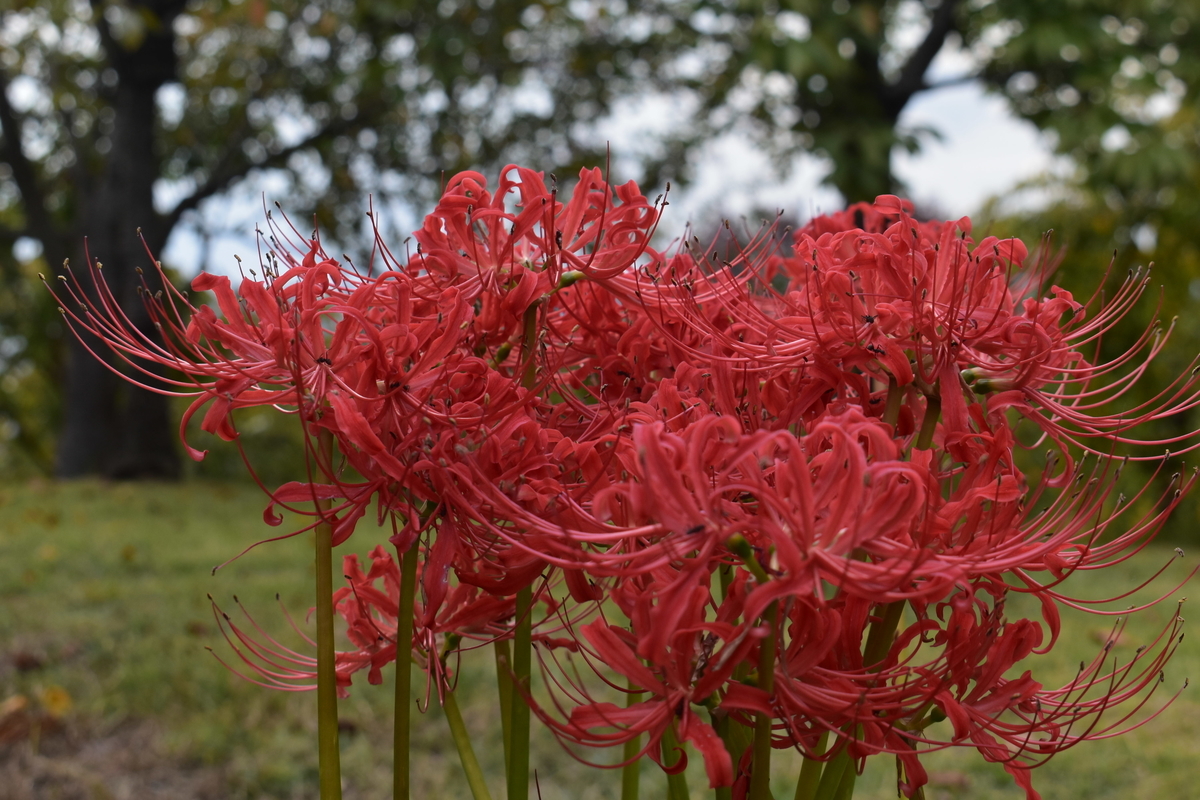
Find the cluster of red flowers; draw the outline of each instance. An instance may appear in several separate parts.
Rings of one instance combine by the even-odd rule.
[[[338,655],[343,686],[359,668],[378,683],[382,666],[408,651],[441,682],[447,645],[512,636],[517,591],[535,591],[534,641],[551,699],[533,710],[565,740],[592,746],[618,745],[645,734],[643,753],[670,763],[663,736],[690,742],[703,757],[711,785],[747,790],[754,718],[769,717],[774,748],[796,748],[812,759],[892,753],[903,763],[901,787],[910,797],[926,780],[919,754],[950,745],[972,746],[1008,770],[1033,799],[1029,767],[1065,747],[1127,728],[1136,709],[1105,715],[1120,701],[1152,693],[1180,636],[1177,621],[1123,665],[1105,648],[1065,686],[1051,689],[1012,667],[1055,644],[1061,606],[1090,607],[1060,592],[1067,575],[1117,564],[1152,538],[1193,478],[1173,476],[1157,502],[1112,496],[1121,466],[1115,447],[1174,443],[1136,441],[1135,426],[1188,409],[1198,401],[1190,374],[1145,405],[1107,412],[1161,348],[1164,337],[1149,335],[1108,363],[1087,356],[1145,288],[1145,276],[1133,274],[1107,302],[1081,304],[1062,288],[1045,289],[1020,240],[972,239],[970,221],[917,222],[908,204],[889,196],[814,220],[793,236],[791,256],[780,255],[770,227],[741,244],[703,248],[694,239],[665,254],[649,246],[661,209],[630,184],[613,189],[597,170],[584,171],[567,203],[536,172],[511,167],[492,194],[478,173],[457,175],[416,236],[416,252],[402,263],[378,240],[369,270],[328,258],[318,240],[275,226],[260,268],[235,290],[224,276],[200,275],[192,287],[215,294],[219,312],[169,288],[149,301],[163,342],[137,332],[103,290],[97,303],[69,282],[65,316],[156,380],[145,359],[175,371],[172,391],[195,396],[182,424],[203,409],[202,429],[234,441],[233,410],[269,404],[297,414],[314,443],[321,433],[337,442],[336,453],[312,447],[313,480],[274,489],[266,518],[277,523],[276,505],[331,521],[339,544],[370,509],[399,553],[420,548],[420,590],[413,642],[396,642],[400,573],[390,553],[376,546],[367,568],[346,557],[347,586],[334,596],[357,650]],[[248,661],[276,686],[307,680],[308,665],[235,629]],[[1009,619],[1004,605],[1013,592],[1039,598],[1042,619]],[[612,703],[627,686],[637,702]]]

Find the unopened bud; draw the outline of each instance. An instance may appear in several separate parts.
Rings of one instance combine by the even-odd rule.
[[[572,270],[563,273],[558,282],[558,288],[561,289],[567,288],[587,276],[583,272],[576,270]]]

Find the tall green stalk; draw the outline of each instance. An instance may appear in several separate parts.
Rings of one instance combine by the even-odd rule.
[[[918,437],[914,445],[917,450],[926,450],[931,448],[934,434],[941,411],[941,401],[939,396],[926,395],[926,407]]]
[[[634,760],[641,748],[641,736],[639,735],[626,742],[623,748],[623,760],[627,763],[622,767],[621,790],[621,800],[639,800],[640,788],[640,760]],[[640,699],[641,692],[631,691],[626,696],[626,707],[632,706]],[[636,688],[636,683],[631,679],[627,679],[627,687],[631,690]]]
[[[728,714],[718,713],[711,709],[712,715],[712,725],[724,744],[735,765],[750,742],[746,737],[747,729],[742,725],[734,721]],[[720,590],[722,603],[728,598],[735,568],[729,563],[721,563],[717,570],[717,577]],[[715,790],[716,800],[730,800],[732,793],[731,787],[719,787]],[[740,664],[735,669],[734,679],[740,681],[746,677],[744,665]]]
[[[852,761],[847,764],[842,777],[838,790],[834,796],[834,800],[851,800],[853,793],[857,777],[857,771]]]
[[[681,756],[679,750],[680,745],[676,734],[674,720],[666,728],[661,739],[662,762],[665,767],[672,767],[677,764]],[[685,773],[681,771],[675,774],[667,773],[668,793],[668,800],[690,800],[690,794]]]
[[[317,627],[317,673],[319,783],[321,800],[341,800],[340,763],[333,618],[332,525],[324,520],[315,527],[315,551],[316,593],[315,612]],[[322,458],[331,459],[332,439],[328,431],[322,430],[317,437]],[[317,501],[318,508],[323,515],[328,511],[329,501]]]
[[[753,758],[749,796],[750,800],[771,800],[770,784],[771,730],[772,717],[764,713],[758,713],[755,721]],[[769,634],[761,645],[758,669],[759,688],[763,689],[769,696],[773,693],[773,683],[777,638],[778,602],[773,602],[768,608],[763,621],[769,626]],[[768,582],[769,576],[758,560],[750,545],[741,534],[735,534],[727,542],[730,551],[741,558],[744,565],[761,585]]]
[[[394,800],[408,800],[410,793],[410,723],[412,706],[411,691],[411,645],[413,636],[417,565],[419,546],[419,540],[414,540],[402,557],[396,643],[396,679],[394,703]]]
[[[517,591],[512,660],[513,686],[509,693],[509,717],[510,725],[506,765],[508,800],[528,800],[530,711],[523,695],[530,690],[532,635],[532,586],[527,586]],[[521,384],[524,389],[532,390],[536,383],[537,362],[538,318],[541,299],[528,306],[523,317],[522,357],[523,361]],[[501,684],[502,715],[504,688]]]
[[[448,686],[444,689],[443,708],[448,723],[458,752],[461,764],[474,800],[491,800],[491,796],[485,781],[483,772],[476,756],[463,720],[453,689]]]
[[[900,621],[907,601],[903,600],[898,600],[883,606],[882,616],[871,625],[863,653],[863,664],[870,672],[877,672],[892,645],[897,627]]]
[[[497,677],[497,687],[499,697],[503,742],[505,772],[506,778],[510,768],[512,735],[511,712],[513,701],[512,662],[511,647],[508,639],[495,639],[493,646]]]
[[[756,715],[755,726],[754,751],[749,796],[750,800],[771,800],[770,780],[772,723],[772,715],[760,712]],[[758,670],[759,686],[770,698],[773,694],[773,683],[777,641],[778,601],[771,603],[763,619],[769,629],[768,635],[760,647]]]
[[[823,763],[815,759],[804,757],[793,800],[814,800],[820,779]],[[829,734],[826,730],[821,736],[818,742],[816,755],[823,755]]]
[[[898,384],[895,377],[889,377],[889,384],[883,420],[887,424],[894,426],[898,423],[900,409],[903,401],[904,390]]]
[[[511,731],[510,756],[507,779],[508,789],[508,800],[528,800],[529,780],[529,758],[530,710],[522,695],[529,692],[531,671],[532,607],[532,586],[527,586],[518,591],[516,602],[516,619],[513,643],[513,676],[515,684],[510,711]]]
[[[842,784],[846,771],[854,772],[854,765],[849,753],[848,743],[844,743],[839,753],[826,764],[816,791],[815,796],[821,800],[836,800],[840,795],[839,790]]]

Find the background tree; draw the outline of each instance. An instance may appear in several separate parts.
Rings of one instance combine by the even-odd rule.
[[[660,80],[663,92],[683,92],[696,113],[674,131],[671,145],[663,149],[669,158],[725,133],[749,134],[786,172],[801,152],[814,152],[827,158],[831,168],[825,180],[851,202],[901,190],[891,165],[895,148],[917,151],[922,138],[936,132],[901,125],[901,114],[916,95],[939,86],[928,81],[930,64],[949,45],[960,44],[972,8],[956,0],[938,2],[818,0],[698,0],[660,4],[677,34],[669,43],[679,47],[672,58],[665,58]]]
[[[19,445],[29,464],[49,464],[46,434],[60,418],[51,375],[66,375],[56,461],[58,474],[171,475],[176,467],[166,407],[158,398],[127,392],[77,347],[64,362],[55,309],[23,283],[45,265],[17,258],[36,240],[47,264],[80,263],[84,235],[132,314],[141,314],[131,270],[146,259],[134,232],[139,226],[155,253],[180,226],[211,234],[205,210],[245,182],[273,174],[272,195],[299,219],[314,218],[348,253],[361,252],[368,192],[384,212],[434,195],[444,173],[514,161],[551,165],[564,175],[605,157],[597,124],[628,98],[665,98],[672,104],[665,136],[618,145],[622,174],[652,184],[688,178],[698,146],[728,132],[748,134],[786,170],[800,152],[818,152],[832,164],[826,180],[851,201],[902,190],[891,167],[896,148],[918,149],[931,131],[905,127],[902,113],[916,95],[931,90],[930,68],[938,54],[956,52],[965,67],[948,81],[979,80],[1008,99],[1015,112],[1054,135],[1058,150],[1080,166],[1084,189],[1133,221],[1119,229],[1162,232],[1187,214],[1185,199],[1195,177],[1195,23],[1191,7],[1165,0],[1006,2],[943,0],[659,0],[633,5],[617,0],[456,0],[371,3],[352,0],[23,0],[0,14],[0,260],[7,301],[0,308],[0,435]],[[391,241],[404,238],[383,212],[375,217]]]
[[[1184,159],[1179,150],[1186,136],[1160,137],[1157,122],[1187,90],[1190,74],[1200,63],[1192,54],[1195,10],[1187,4],[1162,0],[1003,2],[944,0],[665,0],[657,6],[677,32],[665,45],[678,47],[657,73],[662,91],[685,93],[696,112],[675,129],[668,158],[724,133],[749,134],[786,169],[802,151],[826,156],[831,168],[825,180],[848,201],[869,200],[883,192],[903,192],[891,166],[898,148],[914,152],[938,131],[905,125],[902,113],[920,93],[974,80],[1007,99],[1014,112],[1055,136],[1057,149],[1091,171],[1096,182],[1123,181],[1130,191],[1156,193],[1165,175],[1177,175]],[[1141,150],[1141,163],[1114,161],[1102,140]],[[955,56],[947,78],[934,81],[929,70],[939,55]]]
[[[156,254],[180,225],[205,226],[201,209],[249,178],[270,171],[284,178],[283,206],[306,221],[313,213],[325,232],[350,250],[364,239],[368,192],[378,206],[433,193],[443,173],[515,160],[556,165],[569,174],[578,164],[602,162],[604,145],[579,124],[605,115],[616,98],[650,70],[643,56],[655,49],[662,34],[628,27],[602,6],[484,0],[356,2],[349,0],[19,0],[0,13],[0,261],[7,294],[24,296],[29,272],[46,267],[20,262],[21,243],[39,242],[43,261],[55,269],[67,259],[81,266],[84,236],[130,316],[145,326],[133,269],[148,262],[136,230]],[[112,375],[73,340],[64,364],[60,347],[34,344],[47,336],[63,338],[52,309],[38,293],[35,302],[0,308],[3,430],[39,465],[49,461],[39,435],[56,424],[57,405],[27,400],[48,390],[20,377],[62,374],[64,390],[55,468],[59,475],[169,476],[178,472],[166,402],[143,391],[124,391]]]

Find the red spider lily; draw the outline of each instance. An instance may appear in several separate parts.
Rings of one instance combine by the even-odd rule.
[[[1101,601],[1069,596],[1063,582],[1077,570],[1104,569],[1145,548],[1196,478],[1174,475],[1160,496],[1114,497],[1123,445],[1198,445],[1195,431],[1155,442],[1139,438],[1135,426],[1189,410],[1200,396],[1190,373],[1133,409],[1111,410],[1164,347],[1166,336],[1148,332],[1128,352],[1106,363],[1089,354],[1138,297],[1146,279],[1134,274],[1110,300],[1081,303],[1061,288],[1043,289],[1051,264],[1025,265],[1029,252],[1019,240],[970,239],[971,221],[917,222],[910,205],[888,196],[812,222],[794,236],[794,256],[778,256],[771,226],[722,254],[685,247],[670,255],[649,248],[659,211],[631,184],[614,189],[587,169],[567,202],[535,172],[509,167],[492,194],[478,173],[457,175],[417,235],[418,251],[405,266],[378,240],[373,268],[361,273],[328,257],[317,240],[277,227],[262,271],[235,291],[228,280],[201,275],[194,286],[215,292],[220,314],[173,291],[146,298],[166,340],[156,345],[124,318],[96,269],[98,301],[68,280],[66,316],[77,329],[96,335],[145,376],[139,359],[180,372],[159,389],[194,397],[184,421],[206,408],[201,428],[232,440],[234,409],[271,404],[298,415],[309,435],[327,431],[341,457],[313,446],[311,479],[277,488],[265,516],[318,499],[332,508],[305,512],[334,525],[336,543],[347,539],[371,506],[398,550],[420,556],[413,642],[397,642],[400,570],[384,549],[344,562],[348,585],[334,596],[355,648],[337,657],[341,688],[362,668],[374,684],[386,662],[416,657],[440,691],[447,683],[446,650],[513,635],[517,592],[533,588],[540,611],[533,636],[552,701],[527,700],[561,739],[589,746],[614,746],[647,735],[641,751],[664,764],[663,740],[690,741],[703,756],[710,783],[744,794],[762,751],[749,737],[829,762],[892,752],[902,761],[901,790],[913,797],[926,780],[919,757],[933,748],[968,745],[1005,766],[1031,798],[1030,767],[1064,748],[1141,724],[1115,705],[1149,699],[1178,640],[1178,620],[1122,666],[1104,650],[1061,689],[1049,689],[1018,665],[1056,644],[1061,606],[1093,610]],[[238,656],[268,684],[305,687],[310,660],[219,615]],[[1033,468],[1016,421],[1028,418],[1051,449],[1044,466]],[[1010,618],[1007,600],[1013,592],[1038,599],[1041,619]],[[642,698],[624,708],[610,702],[618,675]],[[629,621],[614,623],[608,598]]]
[[[622,583],[612,596],[630,619],[630,631],[598,619],[581,628],[588,647],[582,649],[590,660],[608,667],[651,696],[622,708],[607,702],[586,701],[586,687],[573,685],[574,693],[582,700],[563,721],[537,706],[538,715],[567,741],[590,746],[614,746],[649,734],[641,752],[662,763],[661,741],[669,729],[677,728],[679,740],[692,742],[703,756],[711,787],[727,786],[734,780],[733,759],[715,730],[692,705],[714,705],[718,692],[741,666],[766,631],[737,622],[741,614],[741,593],[735,589],[712,620],[705,609],[711,601],[703,559],[694,559],[694,567],[681,575],[647,576],[647,580]],[[659,594],[655,578],[664,578],[673,589]],[[684,754],[668,771],[681,771],[686,767],[687,759]]]
[[[415,500],[428,499],[428,483],[414,472],[414,457],[444,460],[464,432],[481,425],[478,440],[492,451],[502,442],[513,412],[536,401],[520,386],[525,369],[505,365],[513,348],[524,349],[521,330],[504,339],[487,316],[492,305],[510,307],[510,322],[520,323],[526,310],[558,290],[565,269],[599,276],[625,269],[644,249],[658,214],[631,184],[612,193],[595,171],[585,171],[570,202],[561,205],[536,172],[507,168],[498,194],[489,196],[480,177],[468,173],[455,180],[419,238],[428,240],[417,269],[389,269],[374,277],[344,268],[324,253],[317,240],[295,242],[278,226],[260,278],[244,279],[236,295],[227,278],[201,274],[193,288],[216,293],[220,318],[210,306],[196,307],[168,285],[168,295],[148,298],[151,315],[166,337],[162,346],[144,337],[125,316],[105,286],[101,271],[89,265],[100,296],[94,304],[78,284],[66,284],[65,318],[77,329],[97,335],[136,370],[158,379],[138,362],[148,360],[182,373],[186,378],[147,388],[195,397],[182,425],[207,404],[202,428],[230,440],[237,437],[229,415],[236,408],[269,404],[297,410],[310,428],[328,428],[341,445],[339,449],[366,482],[348,486],[334,477],[331,464],[315,464],[330,482],[310,489],[309,497],[342,498],[340,537],[347,535],[371,498],[381,494],[402,503],[386,486],[399,482]],[[503,207],[511,191],[519,193],[524,212],[509,215]],[[274,498],[285,505],[298,499],[299,486],[286,489]],[[447,265],[469,251],[470,271]],[[379,248],[384,267],[399,267],[383,246]],[[491,360],[478,357],[479,348],[497,350]],[[473,230],[490,230],[481,240],[473,238]],[[194,459],[204,454],[188,446]]]
[[[792,744],[815,756],[816,736],[831,731],[847,742],[854,757],[893,751],[906,762],[906,793],[924,783],[918,753],[928,747],[972,743],[989,759],[1003,761],[1029,793],[1028,758],[1051,753],[1097,734],[1096,721],[1112,705],[1152,688],[1173,642],[1119,670],[1101,671],[1102,659],[1061,690],[1049,692],[1033,679],[1006,680],[1004,673],[1037,647],[1050,648],[1058,634],[1057,603],[1086,607],[1055,589],[1075,569],[1101,568],[1143,547],[1193,482],[1175,480],[1156,509],[1133,521],[1126,498],[1109,499],[1120,465],[1101,458],[1091,473],[1071,459],[1057,408],[1036,398],[1080,367],[1104,376],[1132,360],[1090,368],[1075,349],[1083,308],[1058,288],[1050,300],[1017,302],[1007,269],[1025,257],[1023,244],[986,241],[972,251],[968,224],[915,226],[895,205],[882,205],[894,214],[881,233],[823,234],[812,258],[792,281],[816,272],[810,286],[758,300],[749,291],[759,266],[752,254],[742,258],[740,275],[727,269],[708,275],[684,255],[653,266],[650,274],[673,278],[638,282],[652,317],[686,359],[624,418],[631,438],[616,443],[609,473],[585,510],[609,529],[592,534],[578,527],[563,531],[575,540],[609,543],[587,569],[615,576],[614,598],[624,583],[657,576],[642,592],[640,608],[680,607],[674,593],[691,584],[687,565],[729,561],[723,543],[736,533],[751,542],[769,575],[744,598],[744,619],[755,620],[771,603],[786,602],[789,616],[772,699],[735,681],[701,692],[732,714],[765,713],[776,718],[777,744]],[[630,664],[617,669],[657,698],[626,712],[573,691],[579,705],[557,729],[571,741],[599,744],[688,724],[695,685],[669,683]],[[1014,407],[1035,419],[1063,449],[1032,487],[1018,467],[1020,446],[1003,411]],[[861,642],[884,604],[909,601],[918,615],[879,664],[864,663]],[[1050,639],[1035,621],[1005,621],[1003,597],[1009,590],[1039,595]],[[630,624],[630,647],[645,660],[679,628],[665,618],[655,627]],[[948,717],[954,698],[969,698],[952,741],[940,742],[924,733],[931,707]],[[1138,422],[1187,407],[1187,397],[1152,413],[1135,412]],[[1004,388],[984,405],[968,392],[961,370],[980,396]],[[947,624],[930,617],[931,608],[956,609]],[[799,632],[822,631],[821,648]],[[771,387],[792,385],[795,401]],[[883,350],[906,362],[893,369]],[[629,661],[607,645],[611,660]],[[911,644],[928,658],[902,652]],[[982,588],[990,603],[972,600]],[[1090,433],[1108,435],[1102,421]],[[1034,513],[1043,495],[1051,505]]]

